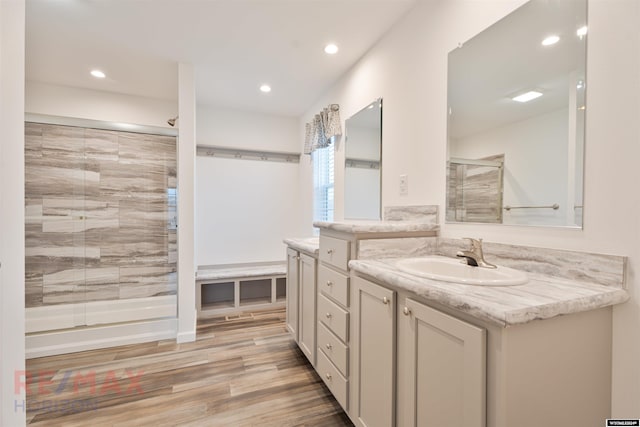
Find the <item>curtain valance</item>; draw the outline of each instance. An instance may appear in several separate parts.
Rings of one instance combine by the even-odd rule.
[[[326,147],[330,145],[333,137],[342,135],[341,123],[338,104],[331,104],[315,115],[313,120],[305,125],[305,135],[304,154],[310,154],[316,149]]]

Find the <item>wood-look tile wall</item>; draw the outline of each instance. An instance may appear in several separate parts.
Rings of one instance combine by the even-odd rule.
[[[502,171],[497,167],[450,163],[447,172],[447,203],[446,218],[450,221],[492,223],[502,223],[502,212],[503,182]],[[504,163],[504,155],[497,155],[481,159]]]
[[[176,137],[163,136],[34,123],[25,123],[26,282],[26,307],[104,300],[126,299],[175,294],[177,250],[175,224],[176,152]]]

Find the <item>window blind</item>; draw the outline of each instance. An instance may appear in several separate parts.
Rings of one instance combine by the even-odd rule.
[[[317,149],[311,153],[313,168],[313,205],[314,221],[333,221],[334,215],[334,149],[333,144],[326,147]]]

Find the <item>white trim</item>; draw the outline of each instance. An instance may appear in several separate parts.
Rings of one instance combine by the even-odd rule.
[[[26,359],[97,349],[169,339],[175,339],[177,332],[177,318],[140,322],[126,323],[115,325],[110,325],[34,334],[26,335]]]
[[[176,337],[176,341],[179,345],[181,343],[192,342],[196,341],[197,316],[194,309],[194,316],[193,314],[194,321],[193,330],[191,331],[185,331],[177,333]]]
[[[196,308],[194,279],[196,274],[195,255],[195,182],[196,160],[196,106],[195,83],[195,70],[192,64],[179,63],[178,68],[178,82],[179,92],[178,97],[180,124],[178,137],[177,172],[177,214],[179,226],[177,230],[178,264],[178,330],[181,342],[186,342],[186,339],[195,340],[196,326]]]
[[[111,323],[129,322],[172,317],[176,317],[177,301],[176,295],[120,300],[92,301],[71,304],[65,304],[27,308],[25,313],[26,321],[26,333],[33,333],[85,326]]]

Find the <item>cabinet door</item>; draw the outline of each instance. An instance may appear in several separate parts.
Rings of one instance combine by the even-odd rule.
[[[316,353],[316,301],[317,297],[316,292],[316,260],[313,258],[304,254],[300,254],[299,273],[300,280],[299,293],[300,308],[299,325],[299,345],[301,349],[314,367],[316,363],[315,355]]]
[[[352,283],[354,287],[352,310],[353,310],[354,336],[352,347],[354,354],[354,362],[353,381],[355,386],[353,403],[354,418],[358,425],[369,427],[389,427],[395,425],[395,369],[396,339],[395,292],[355,276]]]
[[[297,343],[299,339],[298,334],[298,285],[299,281],[298,264],[299,256],[297,251],[287,248],[287,270],[286,311],[286,323],[288,329]]]
[[[407,298],[399,316],[399,332],[403,338],[399,347],[399,362],[403,365],[399,380],[400,393],[399,406],[403,416],[402,424],[408,426],[431,427],[449,426],[470,427],[484,427],[486,420],[486,392],[485,383],[486,361],[486,331],[413,300]]]

